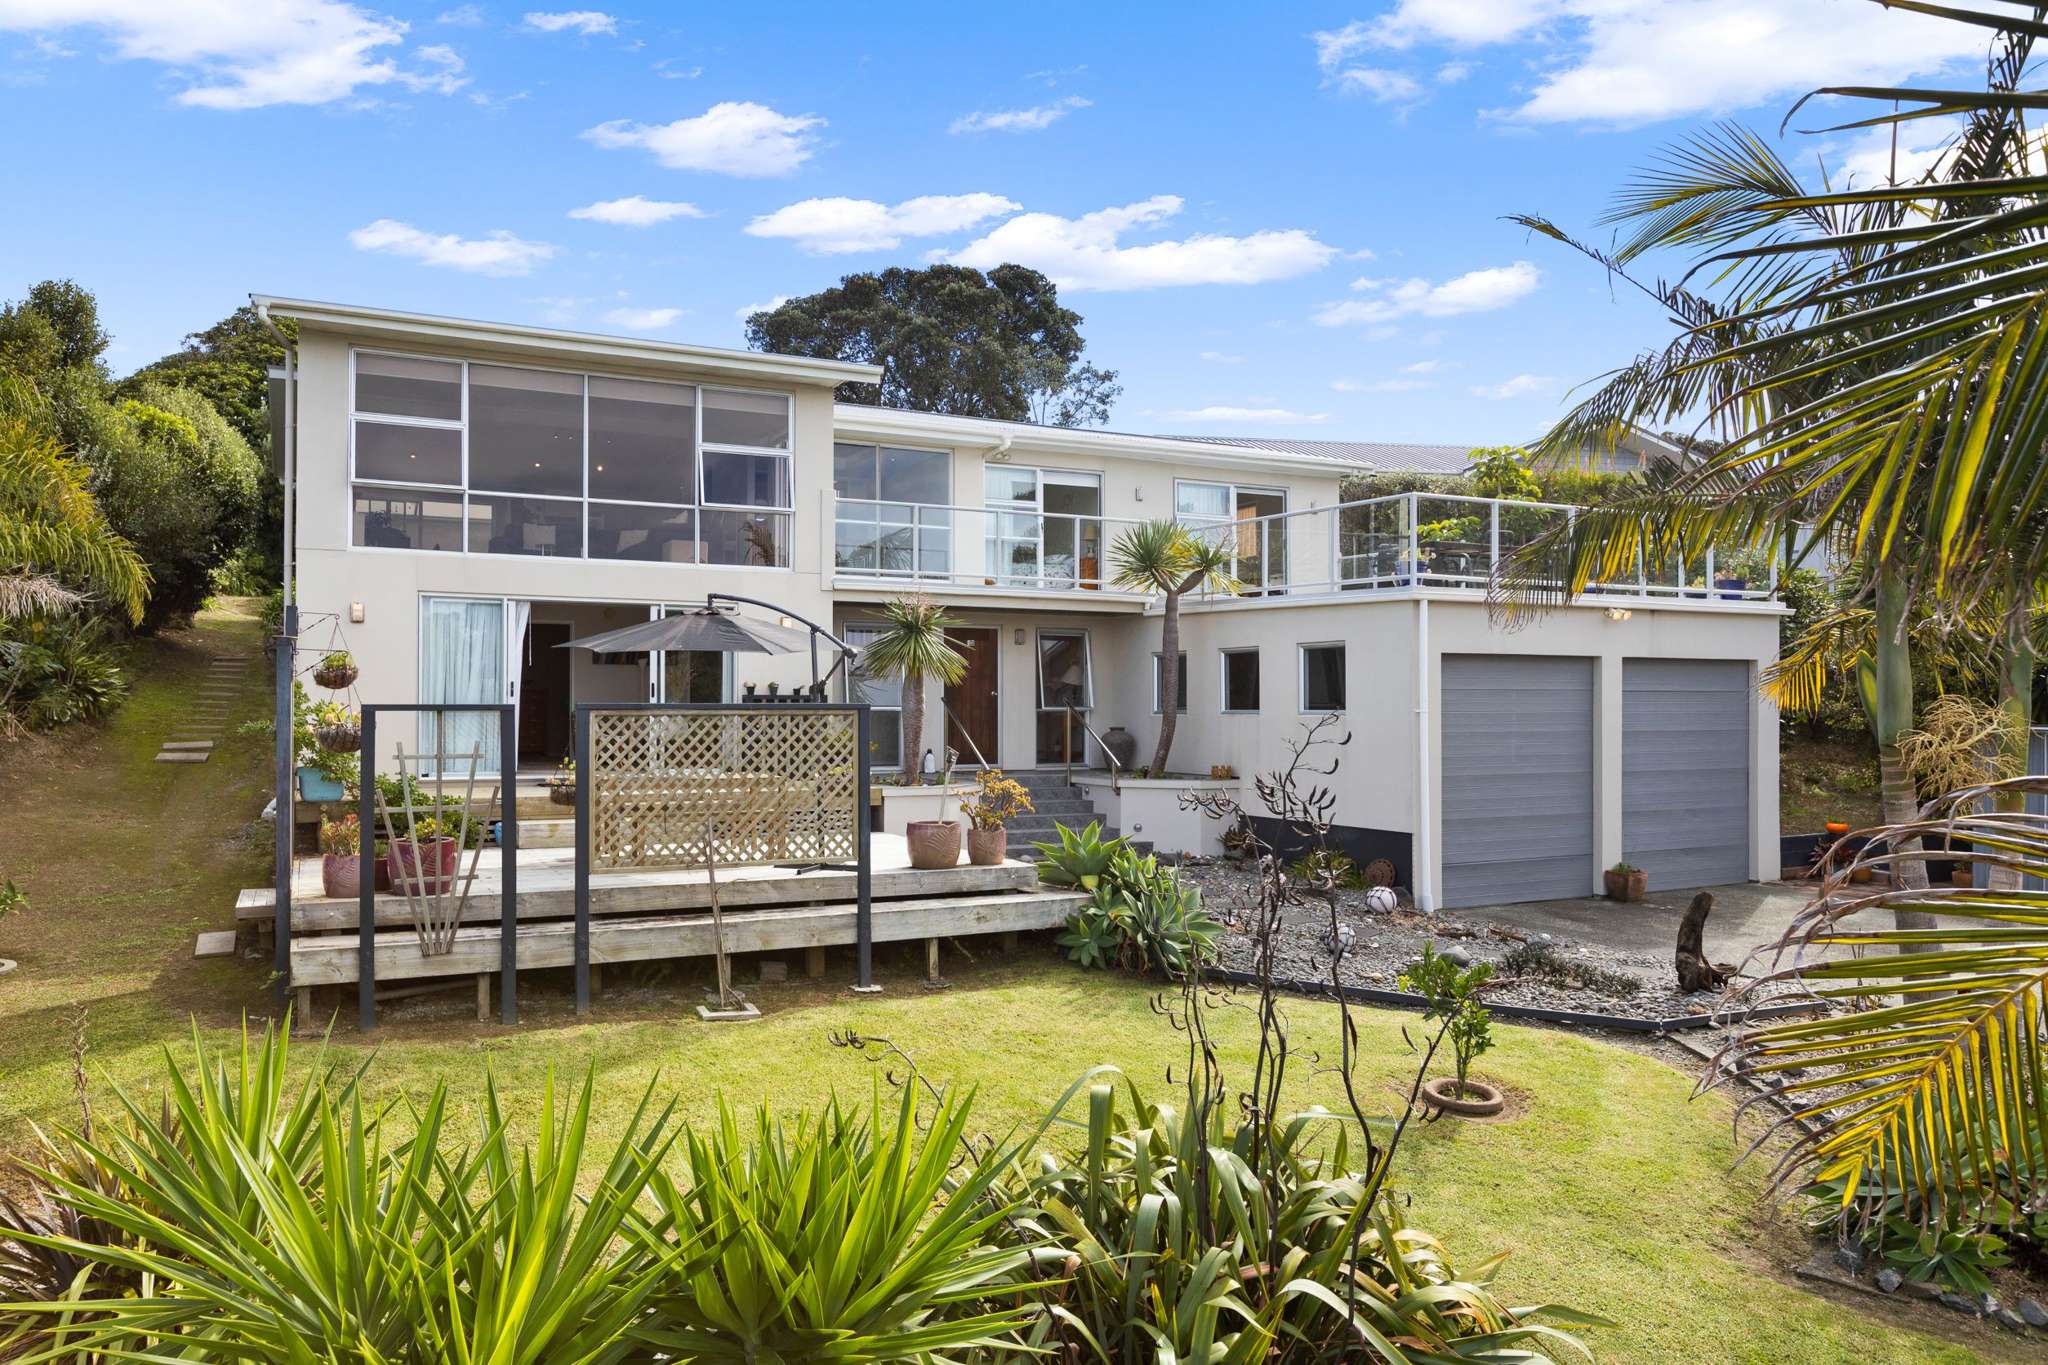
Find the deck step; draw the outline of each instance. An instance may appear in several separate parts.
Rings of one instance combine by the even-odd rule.
[[[1059,927],[1084,897],[1069,891],[1041,890],[907,900],[875,905],[871,919],[873,942],[886,942]],[[725,947],[731,953],[765,952],[854,943],[858,906],[845,902],[813,906],[730,912],[723,916]],[[604,963],[710,956],[715,951],[710,916],[695,914],[592,921],[589,927],[591,962]],[[417,937],[409,928],[375,935],[375,971],[378,982],[495,972],[500,964],[499,930],[494,926],[457,929],[449,953],[428,957],[420,952]],[[350,983],[359,979],[357,940],[351,935],[296,939],[291,948],[291,985],[305,987]],[[517,945],[518,967],[528,969],[574,965],[574,922],[551,921],[520,926]]]

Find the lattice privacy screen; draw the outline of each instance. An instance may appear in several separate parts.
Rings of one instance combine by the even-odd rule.
[[[666,711],[596,711],[590,712],[591,866],[603,869],[704,866],[708,860],[707,821],[719,866],[800,861],[847,861],[858,857],[857,720],[855,711],[797,711],[751,706],[714,710]]]

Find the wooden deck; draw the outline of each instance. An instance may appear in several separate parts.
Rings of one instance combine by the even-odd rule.
[[[912,870],[902,837],[877,833],[872,838],[871,887],[872,939],[878,943],[1043,929],[1061,925],[1083,897],[1039,885],[1033,865],[1012,861],[988,868],[965,864],[936,871]],[[821,964],[824,947],[855,943],[857,904],[854,872],[766,867],[721,868],[717,882],[728,951],[738,953],[806,950],[811,963]],[[592,873],[590,959],[595,964],[708,956],[713,953],[709,880],[702,868]],[[422,955],[404,896],[386,892],[375,899],[377,982],[397,985],[437,977],[478,977],[480,982],[499,967],[500,865],[497,849],[484,850],[475,881],[450,953]],[[292,904],[291,986],[301,991],[359,980],[358,901],[322,895],[319,857],[296,860]],[[571,966],[574,952],[574,861],[571,849],[519,850],[517,961],[520,969]],[[241,891],[236,918],[266,933],[274,921],[275,893],[268,887]]]

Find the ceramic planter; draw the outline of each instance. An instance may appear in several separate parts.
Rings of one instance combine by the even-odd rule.
[[[454,837],[442,836],[421,841],[402,837],[392,842],[387,851],[387,862],[392,883],[397,889],[414,894],[443,894],[452,889],[460,857],[460,848]]]
[[[952,867],[958,864],[961,845],[960,825],[948,820],[907,822],[905,833],[911,866],[919,870],[933,870]]]
[[[359,854],[329,854],[322,855],[322,880],[323,894],[329,898],[349,899],[359,896],[362,860]]]
[[[1002,863],[1006,859],[1007,841],[1007,828],[1000,826],[991,829],[969,828],[966,838],[968,854],[970,863],[977,866],[993,866]]]
[[[341,781],[328,777],[317,768],[302,767],[297,770],[300,798],[309,802],[340,801],[343,797],[343,787]]]
[[[1636,868],[1626,871],[1608,869],[1603,873],[1606,895],[1611,899],[1623,902],[1635,902],[1641,900],[1647,889],[1647,873],[1645,869]]]

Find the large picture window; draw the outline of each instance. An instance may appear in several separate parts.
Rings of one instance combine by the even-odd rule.
[[[951,572],[951,452],[840,443],[834,449],[834,487],[836,503],[835,566],[888,574],[944,576]]]
[[[486,554],[788,567],[792,537],[791,398],[781,394],[360,351],[354,354],[352,434],[352,542],[358,546]]]

